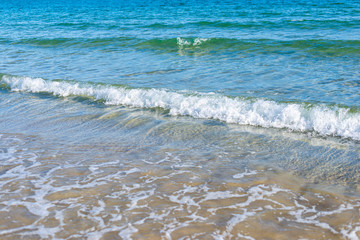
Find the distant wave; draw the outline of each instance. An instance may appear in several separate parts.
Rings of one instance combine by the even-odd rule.
[[[12,40],[8,39],[0,38],[0,44],[13,45],[28,45],[36,47],[75,47],[86,48],[90,47],[109,46],[113,46],[113,45],[121,47],[125,47],[130,45],[132,41],[136,40],[135,38],[119,37],[111,37],[107,38],[32,38]]]
[[[0,44],[7,45],[24,45],[45,48],[56,48],[60,47],[73,48],[95,48],[106,49],[107,47],[123,49],[130,48],[142,50],[155,51],[163,53],[169,52],[189,54],[195,53],[200,54],[210,54],[235,52],[246,53],[272,53],[287,54],[292,52],[316,55],[337,56],[360,55],[360,40],[330,40],[322,39],[292,40],[256,39],[205,38],[195,37],[184,37],[143,39],[128,37],[110,37],[108,38],[39,38],[19,39],[15,40],[0,38]]]
[[[254,30],[266,28],[270,30],[283,29],[301,30],[306,29],[310,30],[315,29],[325,30],[330,29],[336,30],[341,29],[357,28],[360,24],[360,20],[356,18],[347,18],[343,16],[338,16],[337,18],[333,18],[309,16],[295,16],[290,17],[288,16],[271,18],[268,14],[262,19],[246,18],[233,18],[237,20],[207,20],[203,19],[198,21],[184,20],[186,21],[173,21],[169,22],[162,19],[149,23],[148,21],[139,22],[135,24],[132,22],[110,22],[96,21],[92,22],[84,21],[63,19],[64,21],[50,23],[48,26],[52,28],[71,30],[85,30],[89,29],[106,30],[110,30],[114,29],[119,30],[130,30],[134,28],[157,29],[170,29],[191,28],[200,29],[208,28],[225,30],[228,29],[237,30],[252,29]],[[6,26],[13,27],[19,26],[19,24],[15,22],[4,23]]]
[[[0,82],[2,87],[14,91],[21,91],[35,93],[46,93],[62,97],[73,96],[84,96],[101,101],[109,105],[123,105],[131,107],[150,108],[154,108],[159,107],[169,111],[169,115],[179,115],[190,116],[195,118],[214,119],[226,122],[231,123],[264,127],[283,128],[304,132],[311,131],[316,132],[321,135],[339,136],[356,140],[360,140],[360,113],[359,109],[352,109],[344,107],[320,105],[312,105],[301,103],[285,103],[262,99],[245,99],[240,97],[234,98],[216,94],[208,94],[175,92],[163,89],[153,89],[131,88],[120,86],[60,81],[50,81],[39,78],[22,77],[18,76],[3,75]]]
[[[302,17],[304,18],[292,19],[285,19],[281,20],[277,19],[273,20],[268,19],[261,21],[248,20],[244,20],[240,22],[232,21],[197,21],[182,23],[181,24],[175,23],[172,24],[160,22],[142,26],[143,28],[158,29],[175,29],[179,28],[200,27],[202,28],[206,27],[208,28],[235,29],[239,30],[244,29],[261,29],[265,28],[272,29],[298,29],[336,29],[356,27],[360,25],[360,21],[355,19],[348,20],[336,19],[315,19],[310,17],[308,18]]]

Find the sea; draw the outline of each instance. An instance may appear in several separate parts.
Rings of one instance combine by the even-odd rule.
[[[277,239],[360,239],[360,2],[356,0],[192,0],[77,0],[0,0],[0,239],[100,239],[207,239]]]

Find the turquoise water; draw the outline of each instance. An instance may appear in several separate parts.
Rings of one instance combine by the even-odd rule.
[[[80,1],[76,2],[64,0],[13,1],[3,0],[0,5],[0,145],[1,213],[16,215],[9,223],[1,223],[0,236],[11,239],[25,237],[60,239],[80,238],[89,239],[166,239],[186,237],[212,239],[287,239],[294,236],[319,239],[358,239],[360,226],[357,210],[359,210],[360,96],[360,1],[214,1]],[[248,205],[228,204],[241,195],[248,196]],[[246,230],[243,223],[265,229],[262,234]],[[192,220],[181,219],[181,213],[186,208]],[[153,222],[154,236],[149,233],[147,221]],[[92,193],[99,202],[95,203],[85,197]],[[78,222],[81,227],[72,229],[72,221]],[[309,235],[305,235],[297,229],[309,229]],[[121,203],[112,202],[114,198],[121,199]],[[267,201],[263,206],[255,201]],[[206,215],[204,210],[217,214]],[[234,209],[244,215],[235,215]]]
[[[112,1],[99,2],[91,1],[76,3],[49,1],[37,1],[33,3],[15,3],[4,1],[1,10],[0,46],[2,53],[0,73],[36,77],[113,84],[124,84],[132,87],[163,88],[174,90],[186,90],[202,92],[217,92],[223,95],[262,98],[268,98],[277,101],[288,101],[333,104],[338,104],[358,108],[359,96],[359,43],[360,30],[359,3],[355,1],[331,1],[316,3],[305,1],[293,1],[286,3],[279,1],[265,2],[259,1],[234,3],[230,2],[205,1],[180,3],[163,1],[155,1],[151,3]]]
[[[358,2],[327,2],[315,4],[305,1],[285,3],[275,1],[268,5],[260,1],[235,3],[210,1],[193,3],[187,2],[180,3],[156,1],[150,4],[117,2],[101,2],[92,1],[74,5],[64,2],[39,1],[35,3],[3,3],[0,46],[2,53],[0,72],[7,75],[39,77],[50,80],[71,80],[77,83],[120,85],[140,89],[165,89],[172,92],[186,91],[193,93],[215,93],[219,97],[263,99],[279,103],[318,106],[324,111],[332,111],[334,115],[349,110],[354,113],[344,115],[352,120],[351,134],[345,134],[343,127],[346,123],[342,116],[332,131],[320,130],[313,126],[289,127],[294,130],[309,130],[331,135],[360,139],[359,120],[359,57],[360,51],[359,6]],[[276,120],[271,117],[266,123],[252,122],[248,124],[263,126],[285,127],[290,124],[272,124]],[[210,114],[204,117],[227,120]],[[158,107],[163,105],[155,103],[148,107]],[[311,126],[316,119],[307,120]],[[229,120],[233,122],[246,123],[243,121]]]

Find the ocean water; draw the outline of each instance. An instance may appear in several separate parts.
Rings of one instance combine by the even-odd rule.
[[[353,0],[311,1],[307,0],[201,1],[154,1],[90,0],[86,1],[54,0],[19,1],[1,0],[0,8],[0,239],[360,239],[360,2]]]

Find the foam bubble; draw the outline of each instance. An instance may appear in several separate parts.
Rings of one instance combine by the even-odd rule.
[[[352,112],[347,108],[335,107],[331,107],[324,105],[309,106],[299,103],[281,103],[269,100],[259,99],[250,100],[239,98],[232,98],[225,96],[214,94],[201,94],[197,93],[191,94],[170,91],[162,89],[130,89],[122,87],[73,83],[57,81],[49,81],[39,78],[8,76],[6,75],[2,77],[2,82],[8,85],[12,91],[22,91],[35,93],[44,92],[59,96],[66,97],[72,95],[79,95],[94,98],[94,100],[102,100],[109,105],[125,105],[131,107],[151,108],[158,107],[169,110],[170,115],[184,115],[191,116],[195,118],[214,119],[230,123],[235,123],[245,125],[279,128],[285,128],[297,131],[314,131],[322,135],[338,136],[360,140],[360,112]]]
[[[250,170],[246,169],[246,171],[242,173],[236,174],[233,176],[233,178],[238,179],[244,178],[245,176],[249,176],[254,175],[258,173],[256,170]]]

